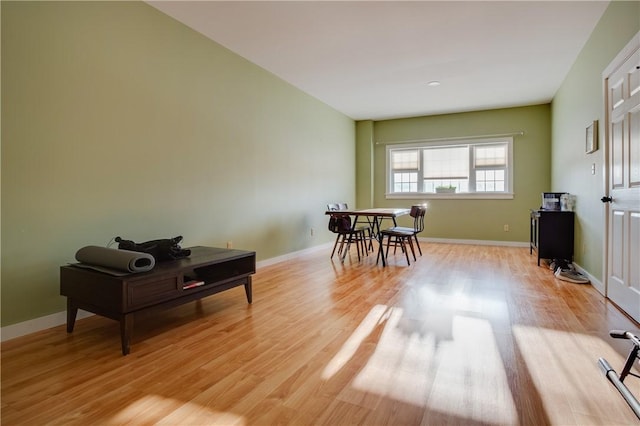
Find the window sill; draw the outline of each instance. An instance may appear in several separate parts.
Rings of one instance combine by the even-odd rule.
[[[385,199],[423,199],[427,200],[432,199],[462,199],[466,200],[477,199],[483,200],[492,199],[501,200],[514,198],[514,193],[403,193],[401,194],[385,194]]]

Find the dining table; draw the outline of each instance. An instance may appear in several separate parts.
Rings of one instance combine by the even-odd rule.
[[[386,259],[383,250],[382,220],[388,219],[393,222],[393,226],[397,226],[396,219],[398,217],[409,214],[411,210],[407,208],[369,208],[367,209],[353,209],[331,210],[326,211],[326,215],[338,214],[342,214],[351,216],[355,218],[352,225],[354,230],[358,223],[363,223],[362,218],[365,218],[367,223],[371,226],[372,231],[379,244],[376,264],[379,258],[381,258],[383,267],[386,267]]]

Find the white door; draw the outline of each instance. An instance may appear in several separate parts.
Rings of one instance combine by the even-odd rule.
[[[609,169],[607,189],[610,200],[603,198],[603,202],[607,202],[607,256],[606,281],[605,285],[607,297],[640,323],[640,34],[639,32],[605,71],[604,80],[607,101],[606,110],[606,129],[608,140],[607,164]]]

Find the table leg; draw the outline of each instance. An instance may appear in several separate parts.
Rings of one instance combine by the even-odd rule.
[[[386,266],[386,260],[385,255],[383,251],[383,239],[384,237],[381,232],[380,227],[380,221],[383,220],[376,217],[374,217],[373,224],[373,229],[375,233],[379,245],[378,249],[378,253],[376,263],[381,256],[383,268]]]
[[[69,296],[67,299],[67,332],[69,333],[73,332],[74,327],[78,309],[73,303],[71,298]]]
[[[382,266],[384,267],[386,266],[386,262],[385,255],[382,249],[382,245],[383,243],[381,239],[378,239],[378,243],[379,243],[377,259],[380,258],[382,258]]]
[[[251,276],[248,276],[247,278],[247,282],[244,286],[247,299],[248,303],[251,304],[252,302],[252,280]]]
[[[122,354],[126,355],[130,353],[130,340],[132,332],[133,324],[133,314],[131,313],[129,314],[124,314],[121,318],[120,322],[121,334],[121,338]]]

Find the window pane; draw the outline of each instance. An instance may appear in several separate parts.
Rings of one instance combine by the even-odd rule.
[[[417,172],[394,172],[393,192],[417,192],[417,182],[418,176]]]
[[[418,169],[418,150],[403,150],[401,151],[392,151],[392,163],[391,165],[392,169]]]
[[[505,192],[505,170],[477,170],[475,174],[476,178],[476,192]]]
[[[424,179],[440,179],[444,178],[451,179],[463,179],[468,178],[469,170],[469,146],[463,146],[461,147],[447,147],[426,149],[423,151],[424,165]]]
[[[507,161],[507,149],[506,145],[489,145],[485,146],[479,146],[475,147],[475,166],[505,166]]]

